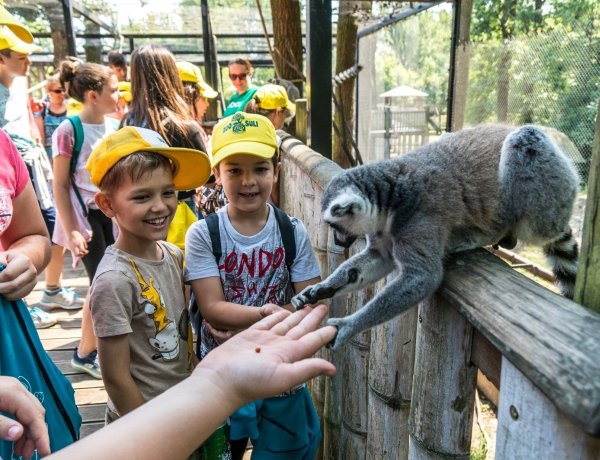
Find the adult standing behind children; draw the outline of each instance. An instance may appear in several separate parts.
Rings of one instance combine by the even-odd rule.
[[[94,150],[86,165],[92,181],[100,190],[95,201],[106,216],[115,220],[119,228],[119,234],[114,245],[109,246],[99,266],[92,285],[90,303],[103,377],[108,395],[106,424],[116,420],[181,381],[190,374],[193,367],[192,334],[184,292],[183,275],[183,253],[174,245],[164,241],[177,207],[176,190],[192,189],[204,183],[210,174],[210,160],[206,154],[196,150],[170,147],[155,131],[137,127],[125,127],[104,139]]]
[[[201,326],[199,359],[223,342],[215,336],[215,330],[239,331],[247,328],[267,315],[284,308],[291,309],[289,302],[294,293],[320,280],[320,272],[306,229],[300,220],[288,216],[268,203],[272,187],[277,181],[280,168],[279,153],[275,131],[271,122],[261,115],[238,113],[220,121],[213,130],[212,167],[218,183],[222,185],[229,200],[227,205],[216,213],[192,225],[186,237],[186,281],[190,283],[204,321]],[[287,394],[246,406],[232,417],[231,432],[233,459],[241,458],[249,436],[253,444],[253,459],[273,458],[269,451],[286,452],[286,459],[308,459],[314,457],[320,437],[319,422],[308,390],[302,385]],[[216,246],[221,250],[215,254]]]
[[[236,91],[227,102],[223,116],[227,117],[239,111],[243,111],[246,105],[254,95],[258,87],[251,84],[251,79],[253,75],[253,68],[249,60],[239,57],[230,61],[228,65],[229,77]]]
[[[114,242],[112,221],[99,210],[94,200],[98,188],[91,182],[89,173],[85,168],[86,162],[94,147],[104,136],[112,131],[111,124],[105,120],[105,115],[115,111],[118,96],[117,79],[109,68],[98,64],[78,62],[67,60],[60,64],[60,80],[67,91],[67,95],[83,103],[83,108],[77,117],[66,120],[58,127],[53,136],[54,193],[58,211],[58,225],[54,233],[54,240],[66,246],[75,258],[81,258],[91,283],[106,247]],[[84,303],[81,340],[73,355],[71,363],[74,368],[86,372],[96,378],[101,378],[100,368],[97,360],[96,343],[88,304],[89,292]]]

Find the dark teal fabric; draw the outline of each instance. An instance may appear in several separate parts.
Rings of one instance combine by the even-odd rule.
[[[0,375],[16,377],[35,396],[39,399],[46,411],[46,423],[48,427],[52,453],[78,440],[81,421],[75,402],[73,389],[70,383],[52,361],[44,350],[26,305],[23,301],[11,302],[0,295]],[[0,440],[0,457],[6,460],[20,457],[13,457],[13,442]]]

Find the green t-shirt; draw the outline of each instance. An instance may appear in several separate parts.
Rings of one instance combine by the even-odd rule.
[[[223,116],[226,117],[243,110],[247,104],[257,91],[258,87],[252,85],[247,91],[241,94],[236,92],[229,100],[225,109]]]

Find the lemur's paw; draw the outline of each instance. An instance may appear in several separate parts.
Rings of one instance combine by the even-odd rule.
[[[291,299],[291,303],[293,307],[297,310],[303,309],[306,304],[314,304],[319,300],[317,296],[317,290],[316,285],[312,286],[309,286],[296,295]]]
[[[329,345],[335,350],[339,349],[343,346],[354,336],[354,332],[349,324],[349,321],[345,318],[331,318],[327,320],[326,324],[337,328],[337,334]]]

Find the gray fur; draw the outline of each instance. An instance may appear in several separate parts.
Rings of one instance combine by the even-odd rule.
[[[334,348],[340,347],[357,333],[391,319],[416,304],[437,289],[443,278],[443,259],[446,254],[497,243],[511,247],[519,240],[544,245],[544,250],[551,260],[563,293],[571,297],[577,266],[577,248],[568,224],[579,183],[576,171],[570,161],[540,129],[534,126],[525,126],[518,129],[495,125],[487,125],[445,135],[436,142],[419,148],[399,158],[347,170],[333,178],[325,191],[322,203],[323,217],[334,230],[338,244],[348,246],[359,236],[366,235],[367,245],[365,249],[345,262],[325,280],[304,290],[291,300],[295,308],[365,287],[399,268],[400,274],[370,301],[355,313],[345,318],[332,318],[327,323],[339,327]]]

